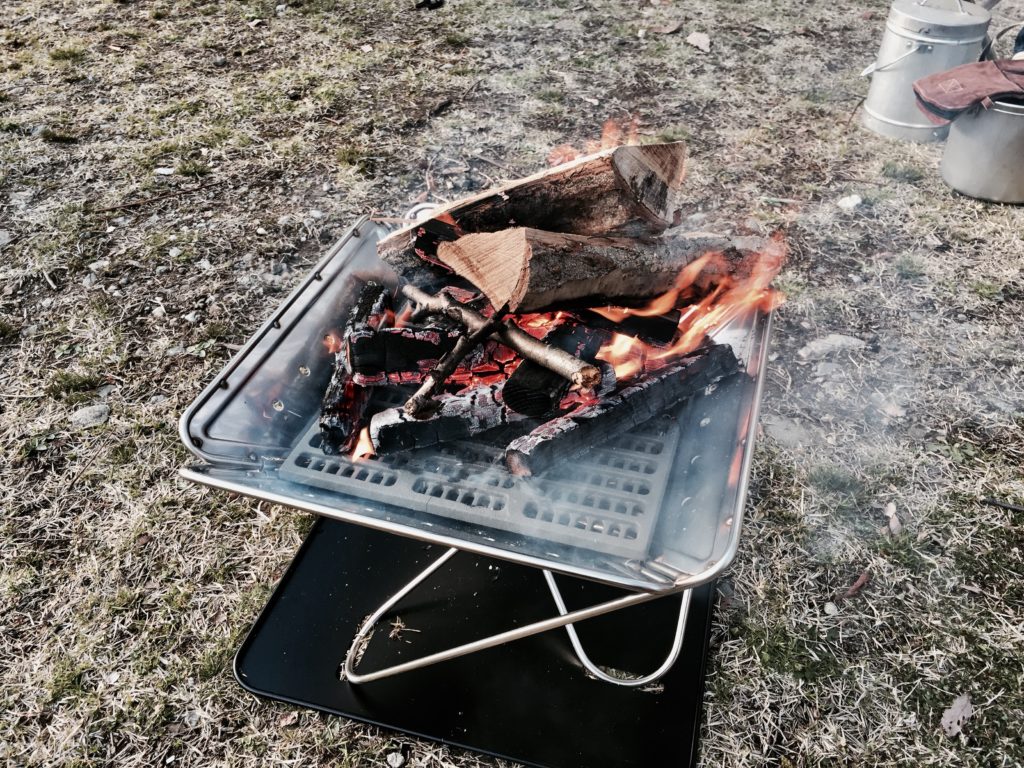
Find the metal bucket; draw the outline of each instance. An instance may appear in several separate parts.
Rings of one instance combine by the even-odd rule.
[[[963,113],[953,121],[940,169],[942,177],[949,186],[962,194],[986,200],[1008,203],[1024,203],[1024,101],[997,101],[988,109],[978,109]]]
[[[981,53],[990,16],[988,11],[973,3],[944,0],[946,6],[928,5],[928,0],[896,0],[892,6],[876,61],[861,73],[871,77],[871,84],[865,101],[862,120],[864,126],[880,134],[893,138],[922,142],[943,140],[948,132],[948,126],[937,126],[930,123],[918,108],[912,86],[917,79],[967,63],[977,61]]]

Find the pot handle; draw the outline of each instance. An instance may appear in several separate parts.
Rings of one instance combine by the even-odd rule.
[[[885,70],[891,67],[897,63],[910,56],[925,46],[918,43],[905,53],[893,60],[883,65],[879,65],[877,60],[863,70],[859,75],[863,77],[868,77],[876,72]]]

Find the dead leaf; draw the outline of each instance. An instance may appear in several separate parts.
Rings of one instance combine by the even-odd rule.
[[[973,714],[973,708],[969,694],[962,694],[955,699],[949,708],[944,711],[941,720],[941,727],[947,736],[953,737],[961,733],[963,725],[968,721]]]
[[[849,599],[855,596],[870,580],[870,572],[867,570],[863,570],[854,583],[846,590],[842,597],[845,599]]]
[[[710,53],[711,47],[711,39],[706,33],[700,32],[693,32],[685,38],[685,42],[705,53]]]
[[[684,23],[683,21],[677,21],[662,27],[653,28],[652,31],[661,34],[672,34],[677,32],[683,27]]]
[[[294,727],[299,722],[299,713],[293,710],[280,717],[278,721],[278,728],[287,728]]]
[[[894,536],[898,535],[903,531],[903,526],[896,512],[896,506],[894,502],[889,502],[884,509],[884,513],[888,519],[888,531]]]

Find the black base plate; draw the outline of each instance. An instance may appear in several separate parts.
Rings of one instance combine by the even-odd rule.
[[[246,689],[258,695],[360,720],[406,733],[544,768],[615,768],[656,765],[690,766],[696,759],[713,588],[708,584],[694,591],[681,658],[652,691],[625,688],[591,679],[575,658],[564,630],[560,629],[377,682],[354,687],[339,680],[339,666],[360,622],[438,556],[444,549],[323,518],[316,523],[234,660],[236,677]],[[554,615],[555,607],[539,570],[460,552],[396,608],[406,629],[392,634],[387,617],[375,634],[358,669],[374,670]],[[582,641],[595,664],[642,674],[655,670],[668,651],[678,613],[678,597],[668,597],[576,625]],[[570,610],[623,595],[620,589],[559,576],[559,583]]]

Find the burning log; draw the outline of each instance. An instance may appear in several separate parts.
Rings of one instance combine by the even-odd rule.
[[[336,353],[334,370],[321,405],[320,425],[322,442],[325,452],[349,453],[355,445],[369,399],[370,390],[360,386],[354,382],[345,351],[351,338],[358,334],[375,331],[388,322],[391,315],[389,304],[390,296],[384,285],[371,281],[364,284],[349,314],[343,334],[342,349]]]
[[[526,312],[573,306],[593,306],[612,303],[636,303],[663,294],[687,264],[724,243],[721,239],[686,235],[642,241],[625,238],[590,237],[519,227],[496,232],[466,235],[453,242],[441,242],[436,250],[439,261],[480,289],[495,307],[507,304],[511,311]]]
[[[469,353],[492,334],[502,323],[507,307],[503,307],[481,325],[459,339],[451,350],[427,373],[421,386],[406,402],[403,409],[408,415],[418,419],[425,419],[436,413],[440,405],[433,398],[444,385],[446,380]]]
[[[514,325],[504,324],[492,335],[502,343],[517,352],[524,358],[535,362],[557,373],[582,388],[594,388],[600,383],[601,375],[597,367],[580,360],[561,350],[547,346]],[[476,331],[488,323],[488,319],[445,295],[431,296],[411,285],[402,287],[403,294],[421,308],[429,311],[450,316],[472,331]]]
[[[532,361],[526,360],[514,371],[505,384],[503,391],[503,398],[508,407],[521,414],[537,418],[550,414],[559,404],[568,391],[569,383],[565,378]],[[544,339],[545,343],[563,350],[584,361],[594,363],[594,357],[611,334],[574,323],[564,323],[553,330]]]
[[[342,353],[337,360],[352,374],[348,357],[345,351],[354,337],[375,331],[388,324],[393,316],[390,306],[390,294],[383,285],[374,281],[369,281],[362,288],[356,301],[349,314],[342,338]]]
[[[379,256],[400,275],[418,284],[429,285],[430,281],[413,277],[425,272],[424,260],[434,261],[437,242],[456,239],[463,233],[492,232],[518,225],[556,232],[569,232],[582,235],[619,235],[629,237],[649,236],[679,224],[681,217],[681,187],[684,176],[685,148],[681,142],[618,147],[584,157],[441,208],[428,220],[403,228],[381,241],[378,246]]]
[[[418,419],[410,415],[402,408],[391,408],[377,413],[370,419],[369,435],[374,451],[380,455],[431,446],[443,442],[465,438],[510,423],[526,419],[522,415],[512,412],[503,402],[501,384],[475,388],[456,395],[440,395],[437,401],[440,406],[427,419]]]
[[[370,398],[370,389],[355,384],[343,365],[337,364],[322,401],[320,416],[320,423],[322,446],[325,453],[349,453],[355,445],[366,408]]]
[[[388,381],[387,374],[411,372],[424,373],[453,348],[463,333],[462,329],[436,326],[418,327],[407,327],[398,328],[381,328],[353,333],[346,338],[345,356],[348,367],[357,383],[384,383]]]
[[[617,320],[601,315],[600,310],[592,311],[587,310],[573,313],[584,323],[592,328],[615,332],[638,339],[652,345],[663,346],[673,341],[677,334],[682,313],[678,310],[670,310],[660,315],[643,316],[631,314]]]
[[[616,393],[592,404],[584,405],[565,415],[547,422],[509,444],[505,452],[505,461],[511,473],[521,476],[531,476],[539,473],[558,462],[574,458],[611,437],[646,422],[662,411],[693,395],[722,378],[738,370],[738,363],[730,347],[725,344],[702,348],[681,358],[671,366],[638,380]]]

